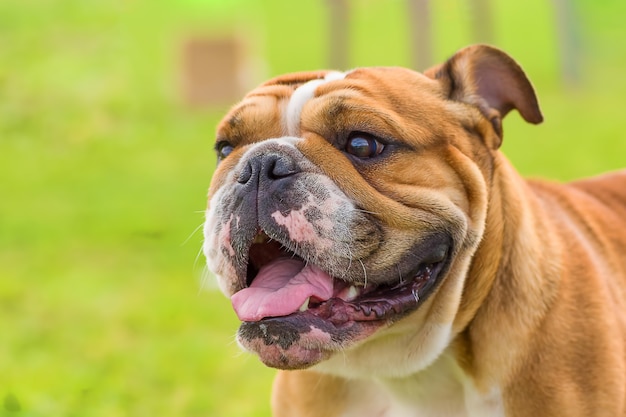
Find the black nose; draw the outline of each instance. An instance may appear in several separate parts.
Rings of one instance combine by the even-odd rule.
[[[255,182],[274,181],[291,176],[298,172],[297,166],[294,160],[288,156],[274,153],[268,153],[254,156],[248,160],[239,175],[237,179],[239,183],[244,184]]]

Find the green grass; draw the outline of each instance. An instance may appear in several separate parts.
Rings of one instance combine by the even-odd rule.
[[[0,416],[267,416],[272,372],[238,349],[232,339],[238,324],[227,300],[216,291],[200,291],[204,259],[198,257],[206,192],[214,164],[212,151],[213,129],[223,110],[189,111],[177,96],[179,44],[188,32],[241,31],[267,60],[267,76],[284,72],[326,67],[326,26],[321,2],[310,0],[295,3],[285,0],[243,1],[228,7],[216,0],[108,2],[104,1],[6,0],[0,4],[0,348]],[[626,9],[619,1],[579,2],[584,13],[585,76],[579,87],[567,90],[558,83],[556,50],[550,10],[541,0],[497,3],[497,44],[508,50],[523,64],[538,90],[546,122],[538,127],[525,124],[516,114],[506,119],[504,150],[523,173],[565,180],[625,166],[626,140],[622,134],[626,79],[621,75],[626,67],[626,31],[620,19]],[[356,1],[351,29],[351,65],[408,65],[407,27],[401,1]],[[470,42],[466,3],[460,0],[438,0],[434,11],[437,60]]]

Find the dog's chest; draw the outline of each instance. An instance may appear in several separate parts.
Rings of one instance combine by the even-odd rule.
[[[502,400],[499,390],[496,386],[485,394],[478,391],[471,380],[464,375],[460,369],[450,361],[439,359],[436,363],[419,374],[407,378],[378,380],[374,382],[364,383],[360,388],[356,388],[352,395],[355,401],[341,417],[355,417],[365,415],[380,417],[505,417]]]

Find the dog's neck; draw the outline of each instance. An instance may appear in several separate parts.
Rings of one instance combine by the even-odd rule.
[[[465,283],[464,294],[473,294],[471,299],[462,298],[454,329],[460,332],[453,344],[459,362],[466,372],[472,376],[479,386],[484,385],[485,389],[493,383],[503,383],[498,373],[517,364],[523,343],[528,340],[530,334],[520,333],[520,328],[530,332],[537,329],[549,306],[550,296],[556,294],[556,282],[557,270],[555,260],[559,259],[560,248],[554,241],[553,226],[536,214],[542,212],[540,199],[534,194],[528,184],[512,167],[503,155],[498,153],[496,157],[484,235],[473,259],[480,259],[480,263],[472,262]],[[522,235],[516,232],[531,222],[533,227],[525,227],[526,234]],[[527,322],[522,326],[510,325],[521,318]],[[528,235],[529,230],[535,231],[535,235]]]

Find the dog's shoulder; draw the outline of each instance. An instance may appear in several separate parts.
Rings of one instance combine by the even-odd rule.
[[[598,176],[578,181],[571,183],[572,186],[584,191],[586,193],[593,196],[600,201],[609,206],[613,209],[619,211],[625,215],[624,218],[626,218],[626,169],[618,171],[612,172]]]

